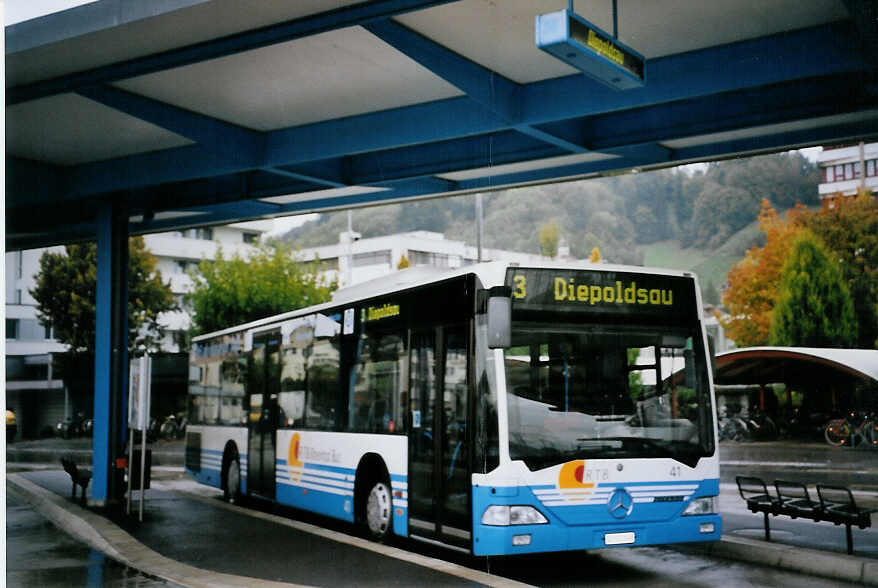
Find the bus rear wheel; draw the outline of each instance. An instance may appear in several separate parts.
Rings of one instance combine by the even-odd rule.
[[[371,488],[367,499],[365,511],[365,518],[366,526],[370,535],[374,540],[382,542],[388,538],[392,530],[392,504],[391,491],[388,484],[384,481],[378,481]]]

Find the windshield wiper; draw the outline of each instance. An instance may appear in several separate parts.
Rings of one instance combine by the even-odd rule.
[[[626,453],[633,450],[638,451],[649,451],[649,454],[637,457],[667,457],[693,467],[701,456],[700,452],[686,447],[675,446],[674,442],[645,437],[625,436],[610,436],[606,437],[591,437],[577,438],[578,442],[589,444],[599,444],[604,442],[621,444],[617,446],[584,446],[579,448],[591,451],[614,453]]]

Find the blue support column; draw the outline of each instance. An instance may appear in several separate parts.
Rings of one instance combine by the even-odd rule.
[[[125,431],[125,402],[127,375],[127,289],[128,243],[127,216],[119,206],[108,201],[98,213],[97,245],[96,326],[93,449],[92,505],[106,506],[115,502],[120,498],[113,483],[114,462],[121,450]]]

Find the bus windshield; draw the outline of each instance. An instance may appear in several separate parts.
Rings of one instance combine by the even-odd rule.
[[[668,457],[694,467],[699,458],[713,454],[713,424],[706,361],[700,331],[695,328],[677,328],[653,326],[574,324],[558,325],[519,321],[513,324],[512,347],[504,352],[508,395],[509,449],[512,460],[522,460],[532,471],[578,459],[604,459]]]

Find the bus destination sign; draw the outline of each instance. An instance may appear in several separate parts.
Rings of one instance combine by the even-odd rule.
[[[507,271],[506,284],[512,288],[513,312],[530,311],[576,312],[597,315],[636,315],[679,319],[692,316],[695,303],[694,281],[685,277],[652,274],[605,271],[513,268]]]
[[[538,47],[595,79],[617,90],[625,90],[643,86],[645,82],[645,60],[640,54],[570,10],[562,10],[557,12],[536,16],[536,43]]]

